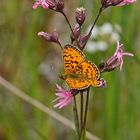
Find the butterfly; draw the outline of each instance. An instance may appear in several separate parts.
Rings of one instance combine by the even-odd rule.
[[[97,66],[93,63],[85,59],[85,56],[82,51],[81,51],[77,48],[71,45],[72,44],[68,44],[64,47],[63,56],[64,61],[64,65],[65,75],[64,73],[63,77],[70,88],[73,89],[80,90],[88,88],[89,86],[100,87],[103,82],[103,79],[100,78],[100,72]]]

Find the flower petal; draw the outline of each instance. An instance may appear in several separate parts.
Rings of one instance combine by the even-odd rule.
[[[56,84],[56,93],[54,94],[58,97],[54,100],[53,101],[53,102],[57,102],[54,106],[55,108],[59,108],[60,109],[70,104],[72,101],[73,94],[71,93],[72,92],[64,89],[60,86]]]

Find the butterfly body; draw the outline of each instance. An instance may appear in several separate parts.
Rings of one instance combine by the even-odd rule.
[[[100,76],[100,72],[96,65],[93,63],[87,60],[86,60],[84,55],[80,50],[73,46],[69,44],[64,47],[64,52],[63,56],[64,60],[64,67],[65,71],[64,78],[66,82],[70,87],[71,89],[75,89],[79,90],[87,88],[90,86],[99,87],[101,84]]]

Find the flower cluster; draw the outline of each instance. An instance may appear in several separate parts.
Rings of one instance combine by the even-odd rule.
[[[86,18],[86,15],[85,8],[81,7],[82,8],[77,8],[75,12],[75,22],[74,26],[71,26],[70,22],[67,15],[66,14],[64,8],[65,8],[64,1],[62,0],[36,0],[33,6],[34,11],[35,10],[40,6],[44,7],[43,8],[43,9],[52,10],[56,12],[58,12],[62,14],[66,20],[67,23],[71,31],[70,40],[71,38],[71,43],[78,47],[82,52],[84,48],[90,37],[92,33],[92,31],[102,11],[107,8],[111,6],[122,6],[130,4],[135,2],[137,0],[101,0],[101,7],[97,16],[88,33],[89,34],[81,34],[81,32],[82,26]],[[99,68],[101,74],[102,73],[108,71],[108,72],[113,70],[117,68],[118,66],[122,71],[123,61],[123,57],[126,56],[135,56],[131,53],[125,52],[123,49],[123,44],[120,44],[118,40],[116,50],[112,56],[107,60],[106,61],[101,63],[98,68]],[[60,108],[60,109],[68,105],[72,102],[73,96],[75,96],[72,89],[68,90],[62,88],[61,86],[57,85],[56,86],[56,96],[59,96],[53,101],[57,103],[53,106],[56,108]],[[61,42],[60,41],[58,32],[55,29],[52,33],[40,32],[39,31],[38,35],[47,41],[56,43],[62,48]],[[100,78],[100,82],[99,87],[104,87],[107,85],[106,84],[105,80],[101,79]]]
[[[37,9],[39,5],[40,6],[41,6],[45,9],[58,10],[62,10],[64,7],[64,1],[60,0],[56,1],[57,0],[36,0],[33,6],[33,9]],[[110,6],[121,6],[128,5],[135,2],[137,0],[101,0],[102,7],[105,8],[109,7]],[[83,9],[82,11],[80,10],[81,8],[78,10],[81,11],[81,12],[80,16],[83,20],[84,19],[83,16],[81,17],[81,14],[84,14],[82,13]],[[79,16],[79,13],[78,14]],[[81,22],[81,19],[80,20]]]

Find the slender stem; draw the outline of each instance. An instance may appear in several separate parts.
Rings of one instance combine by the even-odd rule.
[[[80,46],[78,41],[74,34],[72,27],[67,16],[64,11],[61,11],[61,13],[64,17],[65,18],[68,25],[75,40],[79,48],[81,48],[81,46]]]
[[[74,97],[74,104],[73,109],[75,121],[75,126],[77,135],[77,139],[80,140],[80,136],[79,125],[79,121],[77,108],[76,97],[75,95]]]
[[[88,106],[89,96],[89,92],[90,88],[87,89],[87,90],[86,103],[85,108],[84,121],[83,127],[85,128],[87,115]]]
[[[64,11],[61,12],[64,17],[65,17],[67,24],[68,24],[71,31],[74,36],[74,33],[71,25]]]
[[[84,107],[83,100],[83,92],[81,90],[80,94],[81,98],[81,102],[80,115],[80,122],[81,132],[82,134],[83,124],[83,105]]]
[[[63,49],[63,48],[60,42],[57,43],[61,49],[62,51]]]
[[[103,10],[103,8],[101,7],[96,17],[94,23],[93,21],[92,27],[91,27],[89,32],[87,36],[88,38],[84,45],[83,45],[84,47],[87,43],[87,42],[89,39],[92,33],[92,31],[95,25],[99,18],[101,13]]]

